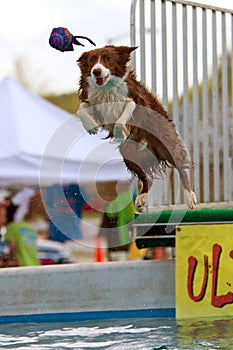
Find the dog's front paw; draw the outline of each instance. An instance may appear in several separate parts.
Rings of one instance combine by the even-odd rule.
[[[114,136],[118,141],[122,142],[127,139],[128,135],[128,131],[126,127],[124,125],[120,124],[116,124],[114,128],[113,133]]]
[[[147,193],[143,193],[139,195],[136,198],[135,202],[135,206],[138,211],[138,212],[142,212],[144,206],[146,205],[147,201]]]
[[[98,129],[96,126],[95,128],[89,129],[87,130],[90,135],[94,135],[97,134],[98,130]]]
[[[186,200],[187,204],[190,209],[195,209],[197,205],[197,201],[195,193],[193,191],[189,191],[185,190],[186,198]]]

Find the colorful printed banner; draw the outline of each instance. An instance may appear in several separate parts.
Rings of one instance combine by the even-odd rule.
[[[233,224],[226,224],[210,225],[186,225],[177,227],[176,236],[176,317],[179,319],[197,317],[205,317],[212,316],[216,317],[233,315]]]

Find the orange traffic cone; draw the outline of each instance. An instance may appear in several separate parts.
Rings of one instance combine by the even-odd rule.
[[[104,260],[104,255],[102,249],[101,243],[102,241],[100,237],[97,237],[96,240],[95,255],[95,262],[103,262]]]
[[[154,250],[154,259],[163,259],[163,248],[161,247],[156,247]]]

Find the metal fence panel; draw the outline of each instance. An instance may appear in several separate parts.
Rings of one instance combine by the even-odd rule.
[[[233,10],[229,10],[182,0],[131,0],[131,44],[139,47],[133,58],[133,65],[139,78],[156,94],[173,118],[189,152],[195,168],[189,173],[199,202],[220,202],[233,200],[232,178],[233,138],[233,54]],[[183,193],[178,176],[175,171],[168,171],[162,185],[160,180],[156,180],[150,193],[149,205],[182,204],[184,200]]]

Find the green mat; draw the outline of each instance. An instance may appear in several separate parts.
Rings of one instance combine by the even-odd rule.
[[[141,214],[134,220],[134,225],[138,225],[138,236],[136,239],[136,245],[138,249],[146,248],[151,247],[175,247],[175,232],[172,232],[173,236],[166,235],[160,236],[161,232],[163,232],[163,226],[158,225],[164,225],[164,227],[168,225],[190,224],[201,223],[199,224],[224,223],[228,223],[233,222],[233,208],[213,209],[208,209],[205,208],[197,210],[173,210]]]
[[[134,225],[141,224],[167,224],[167,223],[171,224],[192,223],[200,223],[223,222],[233,222],[233,208],[226,208],[210,209],[202,208],[204,209],[190,210],[172,210],[157,212],[149,213],[145,213],[138,215],[134,221]]]

